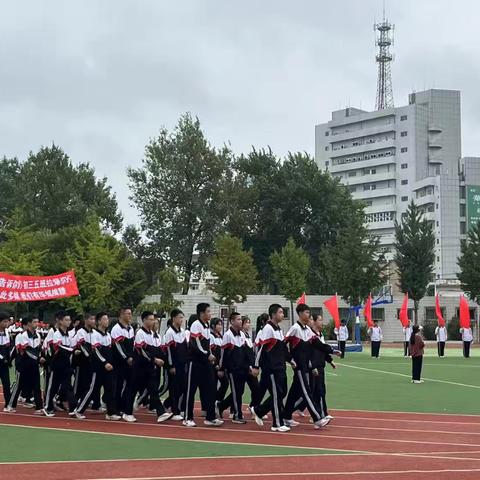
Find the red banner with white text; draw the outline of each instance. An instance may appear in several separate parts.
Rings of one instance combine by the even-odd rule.
[[[43,301],[79,295],[77,283],[74,271],[69,271],[58,275],[50,276],[26,276],[14,275],[0,272],[0,303],[19,302]]]

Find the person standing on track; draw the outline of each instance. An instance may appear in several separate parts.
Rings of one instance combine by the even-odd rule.
[[[435,333],[437,342],[437,346],[438,356],[440,357],[444,357],[445,347],[447,339],[447,330],[446,326],[437,326],[435,330]]]
[[[382,330],[378,325],[378,321],[374,319],[374,325],[368,329],[368,334],[370,335],[371,345],[371,357],[375,358],[379,358],[381,343],[383,339]]]
[[[461,327],[460,332],[462,336],[463,348],[463,354],[464,358],[469,358],[470,356],[470,350],[471,344],[473,341],[473,337],[472,330],[469,326],[468,328],[462,328]]]
[[[423,380],[421,380],[421,376],[423,360],[424,350],[424,341],[420,331],[420,327],[417,325],[413,325],[412,332],[410,340],[410,353],[412,360],[412,383],[416,384],[423,383]]]
[[[9,314],[5,312],[0,312],[0,380],[2,384],[4,401],[5,408],[7,406],[10,400],[11,393],[10,384],[10,375],[9,368],[11,364],[11,357],[10,352],[11,350],[10,337],[7,331],[10,319]]]
[[[411,322],[409,321],[407,325],[403,327],[403,331],[404,347],[404,357],[407,358],[410,356],[410,340],[412,332]]]

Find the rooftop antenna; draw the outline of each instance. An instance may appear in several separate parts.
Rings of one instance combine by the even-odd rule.
[[[386,18],[385,9],[385,0],[383,0],[383,18],[382,22],[374,23],[374,31],[378,32],[376,36],[375,44],[379,49],[376,57],[376,61],[378,65],[378,70],[377,89],[375,110],[381,110],[394,107],[393,93],[391,75],[391,63],[394,59],[393,55],[390,51],[390,46],[394,44],[394,32],[395,26],[390,23]]]

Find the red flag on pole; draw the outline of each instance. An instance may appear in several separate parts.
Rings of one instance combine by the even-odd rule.
[[[297,303],[297,305],[301,304],[303,304],[301,303],[306,304],[306,296],[305,291],[299,298],[296,303]]]
[[[335,328],[339,328],[340,326],[340,320],[338,306],[338,301],[336,293],[335,295],[325,301],[324,302],[325,307],[326,307],[333,318],[335,323]]]
[[[399,317],[401,323],[403,327],[409,326],[408,325],[409,321],[408,316],[408,293],[405,293],[404,301],[400,310]]]
[[[459,324],[461,328],[470,328],[470,312],[468,303],[463,294],[460,297],[460,304],[459,308],[460,314]]]
[[[374,326],[374,324],[372,318],[372,298],[370,294],[364,306],[364,314],[368,329],[369,328]]]
[[[436,294],[435,303],[435,309],[438,322],[438,324],[440,327],[444,327],[446,323],[443,317],[441,310],[438,293]]]

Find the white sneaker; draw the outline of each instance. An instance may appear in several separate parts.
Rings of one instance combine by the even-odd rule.
[[[285,433],[283,432],[288,432],[290,431],[290,427],[283,425],[284,426],[276,427],[271,427],[271,431],[276,432],[280,432]]]
[[[224,421],[220,419],[215,419],[211,421],[207,420],[204,421],[204,425],[208,426],[217,427],[222,426],[224,423]]]
[[[43,410],[42,408],[42,412],[44,416],[49,417],[54,417],[55,415],[55,413],[47,410],[45,407]]]
[[[183,421],[183,419],[184,419],[182,415],[176,415],[172,416],[171,420],[176,421]]]
[[[264,426],[264,422],[263,422],[262,418],[259,417],[256,413],[254,408],[252,406],[251,413],[252,411],[253,418],[258,426]]]
[[[184,426],[189,427],[196,427],[196,423],[192,420],[185,420],[182,422]]]
[[[327,419],[326,417],[321,419],[314,424],[316,429],[318,429],[326,426],[330,423],[330,419]]]
[[[331,420],[332,420],[336,417],[330,416],[332,415],[328,415],[325,417],[324,418]]]
[[[122,419],[122,417],[118,415],[108,415],[108,413],[105,417],[106,420],[114,421],[118,421]]]
[[[290,419],[291,420],[284,419],[284,424],[289,427],[295,427],[301,424],[299,423],[301,422],[294,421],[296,420]]]
[[[16,413],[16,411],[13,407],[7,406],[3,408],[3,412],[8,413]]]
[[[86,416],[78,412],[75,412],[75,416],[76,418],[81,420],[86,419]]]
[[[157,419],[157,423],[161,423],[166,421],[172,418],[173,416],[173,414],[168,412],[163,413],[165,414],[160,415]]]
[[[297,410],[296,414],[301,417],[305,417],[306,416],[304,412],[302,411]]]
[[[413,380],[412,383],[417,384],[421,384],[425,382],[422,380]]]
[[[18,401],[20,403],[24,403],[26,400],[26,398],[21,396],[19,396]]]
[[[26,402],[22,405],[26,408],[30,409],[34,407],[34,404],[29,402]]]
[[[42,409],[38,410],[36,410],[34,411],[34,415],[42,415],[43,413]]]
[[[123,420],[129,423],[132,423],[137,421],[137,419],[132,415],[123,414],[122,417]]]

